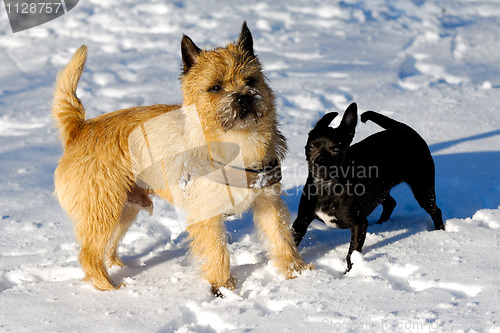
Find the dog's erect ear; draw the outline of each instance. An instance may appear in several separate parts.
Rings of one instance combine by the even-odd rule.
[[[196,63],[196,59],[199,54],[200,54],[202,50],[196,46],[194,42],[187,36],[185,35],[184,34],[181,43],[181,50],[183,65],[183,73],[186,74],[192,66]]]
[[[253,39],[250,30],[248,29],[246,21],[244,21],[242,27],[236,46],[247,53],[249,56],[254,57],[253,43]]]
[[[314,129],[318,129],[327,128],[333,120],[338,114],[337,112],[332,112],[324,115],[316,124],[314,128]]]
[[[358,115],[357,114],[357,104],[355,103],[351,103],[345,112],[343,118],[339,127],[340,128],[347,130],[349,134],[353,137],[354,137],[355,129],[357,122]]]

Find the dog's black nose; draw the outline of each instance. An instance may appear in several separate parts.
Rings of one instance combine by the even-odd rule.
[[[253,97],[248,95],[242,95],[238,97],[237,100],[238,105],[242,107],[246,107],[250,105]]]

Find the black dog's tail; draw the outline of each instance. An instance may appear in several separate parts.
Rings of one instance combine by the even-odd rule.
[[[364,124],[368,120],[372,121],[385,129],[392,129],[409,130],[415,132],[412,128],[405,124],[392,119],[379,113],[372,111],[365,111],[361,116],[361,120]]]

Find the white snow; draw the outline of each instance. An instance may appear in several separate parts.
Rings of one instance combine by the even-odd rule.
[[[81,0],[70,13],[41,26],[12,35],[5,10],[0,12],[0,332],[86,332],[90,331],[155,332],[500,332],[500,93],[500,38],[500,7],[495,0],[382,0],[237,2],[233,1]],[[426,139],[435,158],[438,203],[445,217],[447,232],[432,231],[432,222],[403,185],[391,192],[398,203],[390,221],[375,226],[380,208],[372,215],[363,254],[353,253],[353,270],[344,276],[350,231],[329,228],[317,221],[312,224],[300,248],[303,257],[317,268],[285,281],[268,261],[248,214],[227,224],[233,273],[238,280],[237,291],[222,290],[226,298],[214,300],[187,253],[184,217],[167,204],[156,199],[154,215],[142,213],[123,241],[119,251],[128,267],[111,270],[112,279],[127,286],[115,292],[99,292],[82,280],[72,224],[53,195],[53,173],[62,151],[49,113],[55,75],[81,43],[89,45],[89,60],[77,91],[90,117],[129,106],[180,102],[180,40],[184,32],[200,46],[211,48],[236,39],[243,20],[247,20],[266,74],[276,94],[282,130],[288,139],[290,153],[282,166],[288,205],[294,218],[308,169],[303,152],[308,131],[325,111],[343,112],[348,103],[357,102],[360,110],[376,110],[411,125]],[[359,124],[355,141],[381,129],[373,124]]]

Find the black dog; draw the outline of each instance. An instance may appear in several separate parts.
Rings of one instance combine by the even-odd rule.
[[[338,128],[330,128],[329,124],[339,114],[334,112],[324,115],[309,134],[306,150],[309,171],[307,181],[303,191],[298,210],[298,215],[293,225],[295,233],[295,244],[299,245],[311,222],[316,218],[333,227],[351,230],[351,239],[347,259],[347,272],[352,268],[351,255],[354,250],[361,252],[365,239],[368,225],[367,216],[381,203],[384,210],[377,224],[388,220],[397,202],[390,196],[390,190],[398,184],[405,182],[410,186],[415,197],[421,207],[431,216],[436,230],[444,230],[441,211],[436,205],[435,188],[435,172],[434,163],[426,142],[409,126],[372,111],[362,113],[361,120],[364,124],[369,119],[387,130],[375,134],[356,144],[350,146],[354,136],[357,122],[357,105],[353,102],[347,109]]]

